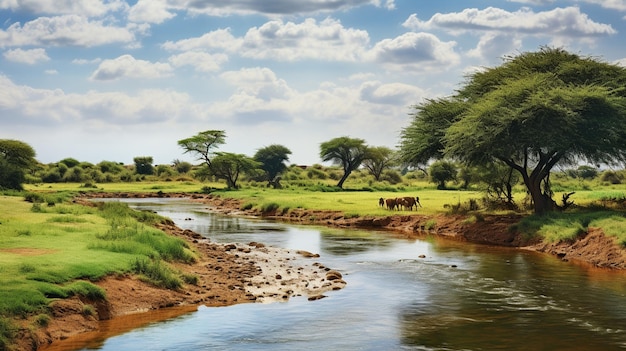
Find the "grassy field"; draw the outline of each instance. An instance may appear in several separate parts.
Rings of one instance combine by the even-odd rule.
[[[53,205],[25,202],[24,197],[10,196],[0,196],[0,350],[10,338],[13,330],[7,318],[39,314],[42,321],[47,318],[47,306],[54,299],[78,295],[94,298],[104,298],[104,292],[91,282],[110,274],[137,273],[155,284],[173,288],[181,285],[183,279],[163,261],[195,261],[195,256],[183,240],[171,237],[147,224],[161,219],[152,214],[132,211],[125,205],[117,203],[105,204],[98,208],[60,203]]]

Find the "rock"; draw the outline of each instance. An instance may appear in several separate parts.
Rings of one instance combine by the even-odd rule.
[[[330,281],[342,279],[342,274],[339,272],[335,270],[331,270],[326,273],[326,279]]]
[[[321,256],[318,254],[314,254],[310,252],[302,250],[300,250],[295,253],[302,255],[303,257],[310,258],[317,258]]]

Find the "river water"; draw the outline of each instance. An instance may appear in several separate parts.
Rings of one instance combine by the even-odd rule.
[[[149,323],[114,336],[93,335],[90,342],[62,344],[63,350],[283,350],[595,350],[626,350],[626,274],[599,270],[564,262],[549,256],[512,249],[498,248],[432,239],[410,240],[385,232],[358,230],[343,230],[306,226],[299,226],[254,219],[228,217],[211,213],[203,205],[179,199],[126,200],[132,207],[155,211],[174,220],[178,226],[198,232],[216,242],[262,242],[268,245],[319,253],[318,262],[342,272],[347,285],[344,289],[326,293],[327,298],[310,302],[304,297],[295,297],[286,302],[246,304],[215,308],[201,307],[195,311]]]

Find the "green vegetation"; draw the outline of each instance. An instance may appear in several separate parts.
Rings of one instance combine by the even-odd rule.
[[[9,196],[0,196],[0,317],[0,345],[5,345],[15,332],[10,322],[10,318],[37,315],[39,323],[45,323],[48,304],[55,299],[78,295],[94,300],[106,298],[104,291],[92,283],[108,275],[135,273],[142,275],[153,284],[173,289],[180,287],[185,282],[194,281],[194,277],[186,277],[171,269],[167,262],[194,262],[196,258],[184,240],[167,235],[149,225],[163,219],[151,213],[133,211],[124,204],[116,202],[104,202],[95,207],[88,207],[62,202],[55,202],[51,205],[25,201],[23,197]],[[41,194],[45,199],[53,194]],[[30,201],[41,198],[29,196]]]

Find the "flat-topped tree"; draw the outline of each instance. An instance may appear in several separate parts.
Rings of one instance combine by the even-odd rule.
[[[343,184],[350,174],[360,166],[363,161],[369,157],[368,152],[368,148],[363,139],[345,137],[339,137],[320,144],[320,156],[323,161],[329,161],[342,166],[344,173],[336,186],[342,188]]]
[[[225,139],[226,135],[224,130],[208,130],[206,131],[200,132],[196,135],[192,137],[184,139],[178,141],[178,145],[184,150],[184,153],[189,153],[196,154],[198,160],[204,161],[204,162],[210,169],[211,165],[211,160],[214,154],[213,151],[221,145],[225,143]]]
[[[417,164],[427,162],[429,158],[449,157],[470,164],[487,165],[494,162],[501,162],[519,173],[533,201],[535,213],[544,213],[555,208],[549,181],[550,172],[557,164],[568,165],[582,160],[595,164],[622,164],[626,159],[626,68],[591,58],[569,53],[561,49],[543,48],[538,51],[505,58],[503,65],[478,71],[469,76],[466,83],[451,97],[428,101],[415,107],[412,124],[402,131],[401,151],[404,159]]]

